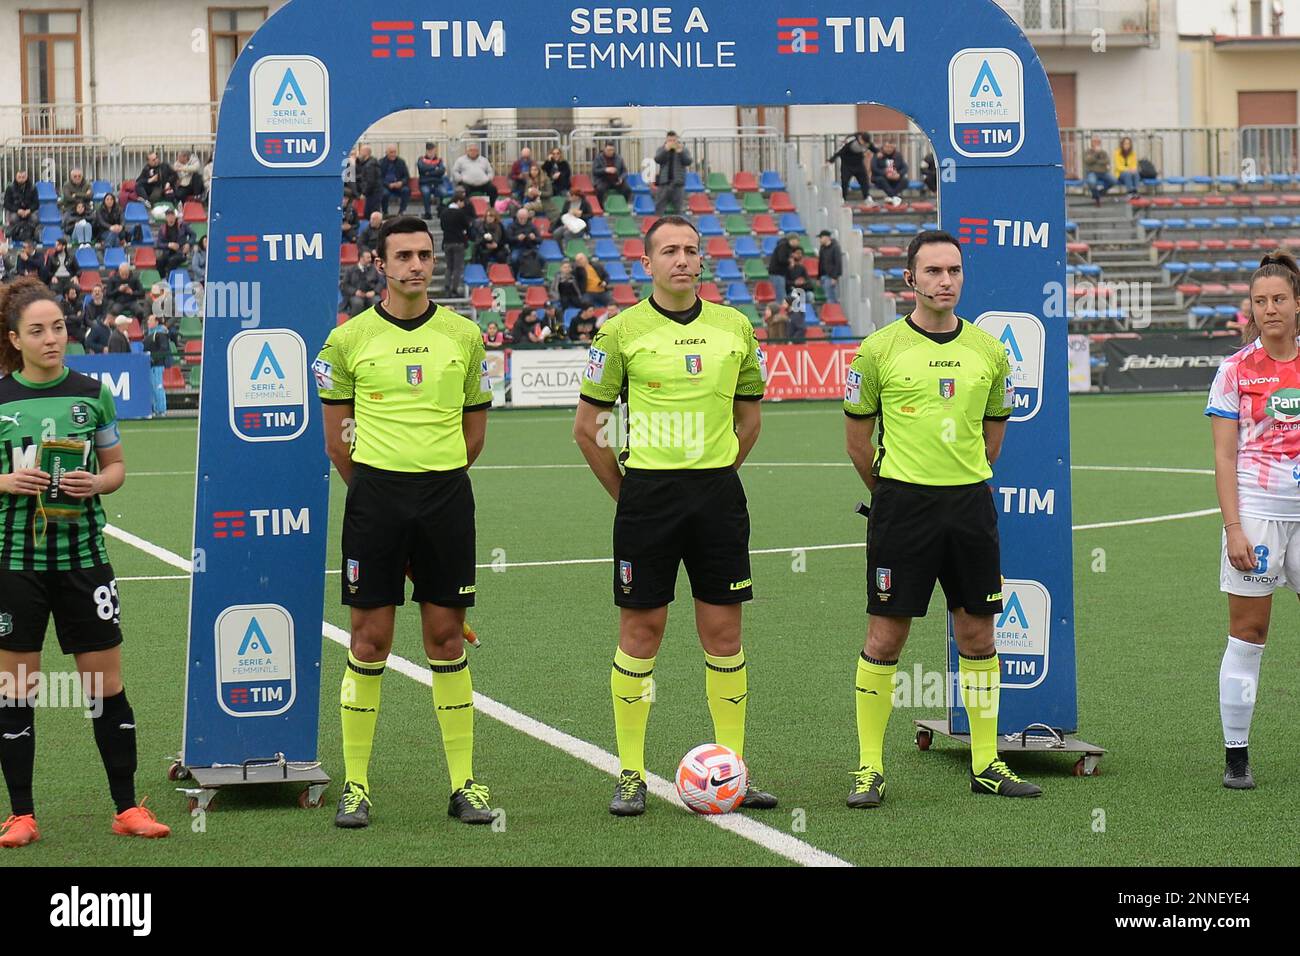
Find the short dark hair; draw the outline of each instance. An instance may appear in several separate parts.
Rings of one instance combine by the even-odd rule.
[[[940,230],[928,230],[917,234],[909,245],[907,252],[907,269],[914,272],[916,255],[923,246],[934,244],[951,244],[961,251],[961,246],[958,240],[948,232]]]
[[[388,237],[395,234],[414,234],[421,233],[429,237],[432,247],[432,236],[426,223],[420,218],[413,216],[397,216],[383,223],[379,231],[377,245],[378,256],[382,260],[386,258],[386,245]]]
[[[653,248],[653,237],[663,226],[686,226],[696,233],[698,239],[700,235],[699,230],[692,221],[680,215],[666,215],[656,220],[645,234],[644,244],[648,254]]]

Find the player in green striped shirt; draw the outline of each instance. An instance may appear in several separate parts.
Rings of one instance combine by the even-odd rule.
[[[695,601],[696,627],[705,652],[706,693],[718,743],[743,756],[747,687],[745,655],[741,645],[741,605],[752,598],[747,501],[737,472],[758,438],[765,377],[764,359],[748,320],[736,310],[702,301],[695,292],[701,268],[698,232],[688,219],[672,215],[658,220],[646,234],[644,263],[655,285],[651,296],[605,323],[592,342],[573,433],[591,469],[617,503],[614,527],[614,601],[620,609],[620,633],[610,681],[621,770],[610,812],[625,817],[645,812],[644,742],[653,692],[653,673],[680,564],[685,563]],[[621,397],[627,406],[626,471],[621,470],[610,436],[610,410]],[[776,798],[751,784],[740,806],[757,809],[776,807]]]
[[[342,828],[367,827],[371,808],[368,769],[380,701],[380,685],[394,637],[395,609],[405,603],[407,576],[413,583],[412,600],[420,605],[424,647],[432,675],[432,692],[452,786],[449,814],[466,823],[492,823],[488,789],[473,779],[473,691],[464,644],[466,608],[473,606],[476,591],[474,501],[468,470],[483,448],[491,392],[483,340],[475,322],[428,301],[427,293],[434,257],[433,240],[422,219],[397,216],[380,227],[377,259],[388,281],[386,300],[333,329],[313,366],[324,418],[327,452],[348,487],[342,535],[342,601],[351,612],[351,644],[340,699],[346,780],[335,823]]]
[[[926,616],[936,579],[943,585],[958,650],[961,693],[971,727],[972,792],[1014,797],[1039,796],[1041,789],[1017,777],[996,754],[1000,664],[994,641],[994,616],[1003,609],[996,507],[987,481],[1000,451],[1015,401],[1007,351],[997,339],[955,315],[964,280],[960,245],[948,232],[921,232],[910,245],[905,280],[917,294],[915,312],[869,336],[860,347],[847,375],[845,404],[847,448],[853,464],[872,494],[867,543],[869,624],[855,682],[860,758],[848,806],[878,807],[884,797],[883,737],[892,706],[893,681],[913,617]],[[880,442],[873,450],[872,437],[879,420]]]
[[[171,831],[135,801],[134,778],[137,763],[135,718],[122,683],[120,608],[115,577],[103,540],[105,517],[99,496],[117,491],[126,475],[114,403],[106,385],[63,366],[68,336],[59,300],[36,278],[25,276],[0,289],[0,459],[0,762],[11,802],[11,815],[0,827],[0,847],[23,846],[39,839],[34,810],[35,715],[43,644],[51,615],[62,652],[73,655],[86,693],[94,737],[103,761],[116,810],[111,829],[121,835],[164,837]]]

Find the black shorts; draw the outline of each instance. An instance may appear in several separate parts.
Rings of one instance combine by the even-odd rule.
[[[750,526],[746,496],[738,473],[732,468],[706,470],[652,471],[628,468],[622,484],[613,530],[614,570],[613,593],[616,606],[631,608],[659,608],[674,601],[678,566],[684,561],[695,599],[712,605],[738,604],[753,599],[748,546]]]
[[[53,615],[58,642],[64,654],[76,654],[107,649],[121,645],[120,607],[114,571],[109,563],[82,569],[45,571],[0,570],[0,649],[22,653],[42,650],[51,613]]]
[[[868,614],[884,616],[925,617],[936,579],[941,583],[949,610],[961,608],[974,615],[990,615],[1002,612],[1000,554],[996,506],[988,486],[983,483],[956,487],[927,487],[880,478],[872,497],[867,536]]]
[[[342,535],[343,562],[341,591],[343,605],[366,608],[404,605],[407,566],[413,582],[412,601],[451,607],[472,607],[475,599],[475,505],[469,476],[465,470],[433,473],[396,473],[356,463],[347,493]]]

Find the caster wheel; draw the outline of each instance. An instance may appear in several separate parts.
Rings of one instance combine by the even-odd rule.
[[[323,805],[324,801],[323,794],[313,802],[309,788],[301,791],[298,797],[298,804],[301,808],[308,809],[317,808]]]
[[[1100,770],[1099,761],[1090,763],[1088,757],[1082,757],[1073,765],[1073,774],[1076,776],[1095,776],[1100,775]]]
[[[194,796],[187,799],[187,806],[188,812],[192,815],[199,807],[198,800]]]
[[[922,730],[918,730],[916,734],[916,744],[919,750],[926,751],[930,748],[932,741],[932,734],[928,731]]]
[[[170,764],[167,774],[168,781],[178,781],[185,780],[190,778],[190,773],[186,767],[178,761]]]

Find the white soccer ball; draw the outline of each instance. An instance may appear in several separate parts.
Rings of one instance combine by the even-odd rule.
[[[748,771],[743,759],[731,749],[715,743],[707,743],[694,748],[680,761],[675,780],[677,792],[686,807],[699,814],[720,814],[730,812],[736,808],[744,797],[748,786]]]

